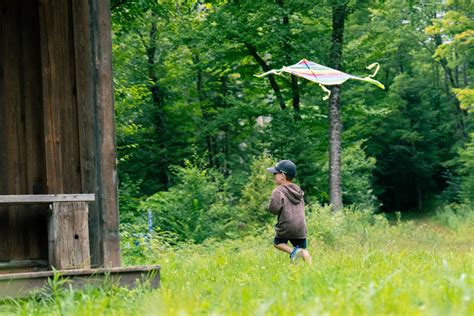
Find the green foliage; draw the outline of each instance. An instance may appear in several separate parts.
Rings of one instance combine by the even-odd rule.
[[[474,133],[471,133],[470,137],[470,141],[464,149],[460,150],[460,160],[462,164],[460,168],[461,180],[461,186],[460,190],[461,198],[467,203],[469,203],[474,206]]]
[[[172,247],[177,247],[186,245],[186,243],[180,241],[180,236],[175,233],[168,231],[163,231],[157,228],[149,232],[147,227],[145,225],[133,224],[121,224],[120,230],[121,250],[125,265],[140,265],[153,260],[154,254],[162,252]]]
[[[240,201],[235,208],[237,210],[236,217],[239,218],[239,229],[255,232],[260,230],[274,218],[274,216],[268,212],[268,208],[269,198],[275,186],[272,176],[265,169],[275,164],[275,159],[266,154],[263,155],[252,160],[250,167],[251,171],[247,181],[242,189]]]
[[[139,186],[140,182],[136,183],[129,178],[127,174],[124,174],[119,184],[119,200],[120,218],[120,222],[124,224],[129,223],[144,223],[145,218],[142,213],[142,212],[138,210],[138,207],[141,195]]]
[[[344,203],[350,204],[355,204],[364,209],[370,209],[377,208],[379,205],[373,191],[372,175],[375,167],[376,161],[373,157],[368,157],[362,147],[362,141],[358,141],[343,149],[342,159],[343,171],[342,178],[343,184],[343,195]]]
[[[448,38],[436,48],[433,58],[440,60],[445,59],[450,67],[459,66],[466,62],[470,62],[474,61],[473,57],[474,37],[474,22],[472,19],[472,12],[457,10],[446,11],[440,19],[433,19],[433,25],[426,27],[425,32],[432,36],[442,36]]]
[[[445,226],[458,231],[461,227],[470,226],[474,227],[474,210],[473,205],[451,204],[444,206],[436,212],[435,220],[441,224]]]
[[[118,1],[112,1],[114,70],[119,168],[122,192],[133,199],[122,198],[124,220],[131,222],[138,216],[136,201],[173,187],[180,181],[172,174],[171,166],[183,166],[182,162],[195,154],[205,160],[208,167],[222,174],[234,203],[238,199],[251,171],[247,162],[266,152],[276,159],[292,159],[299,168],[298,180],[310,202],[326,203],[328,199],[327,176],[327,106],[318,87],[306,80],[280,76],[274,77],[279,92],[265,79],[254,78],[254,74],[293,63],[304,57],[327,65],[331,43],[331,12],[334,2],[288,1]],[[356,82],[345,83],[342,88],[341,110],[343,119],[344,201],[378,207],[379,200],[384,210],[423,209],[430,200],[444,191],[443,198],[453,201],[460,200],[460,187],[467,175],[459,170],[465,164],[459,155],[466,146],[473,123],[464,113],[471,108],[472,72],[472,8],[465,2],[428,3],[424,1],[390,1],[381,2],[365,1],[349,1],[342,61],[343,71],[364,76],[367,64],[379,61],[381,69],[377,77],[388,87],[386,91]],[[216,206],[216,213],[226,213],[225,206]]]
[[[182,240],[201,242],[210,237],[217,238],[224,238],[232,232],[227,229],[234,223],[234,211],[231,206],[231,197],[226,183],[222,175],[211,169],[204,169],[186,160],[185,167],[176,167],[174,173],[176,184],[167,191],[158,192],[141,203],[139,209],[144,212],[151,210],[158,228],[176,234]]]
[[[453,92],[456,93],[456,96],[460,102],[460,105],[461,109],[466,110],[471,113],[474,113],[474,89],[465,88],[463,89],[453,89]]]

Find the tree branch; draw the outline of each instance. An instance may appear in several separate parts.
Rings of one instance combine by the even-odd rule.
[[[249,52],[254,58],[261,67],[262,68],[264,72],[266,72],[271,70],[270,68],[266,63],[259,55],[256,49],[256,47],[250,44],[246,43],[244,43]],[[273,74],[272,76],[271,73],[268,77],[271,86],[276,96],[282,110],[286,109],[286,106],[283,98],[278,84],[275,79]]]

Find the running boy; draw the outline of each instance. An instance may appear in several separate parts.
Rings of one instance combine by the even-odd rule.
[[[307,230],[305,219],[304,201],[303,199],[304,193],[301,188],[292,182],[293,179],[296,175],[296,166],[291,160],[283,160],[277,163],[275,167],[267,168],[267,171],[273,174],[275,183],[277,186],[272,193],[269,204],[269,211],[278,216],[278,222],[275,229],[274,247],[281,251],[288,253],[292,262],[301,256],[308,265],[312,265],[312,259],[309,253],[306,249],[307,244],[306,237]],[[293,246],[293,248],[288,245],[289,240]]]

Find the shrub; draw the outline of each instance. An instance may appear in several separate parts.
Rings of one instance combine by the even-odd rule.
[[[265,169],[275,164],[275,160],[267,154],[263,154],[262,156],[254,158],[251,163],[251,172],[248,180],[242,190],[240,200],[237,208],[236,216],[238,220],[239,231],[255,231],[255,229],[262,228],[273,220],[274,215],[270,214],[267,209],[270,195],[275,186],[272,177]]]
[[[388,220],[383,215],[374,215],[371,210],[355,206],[347,207],[343,210],[337,213],[332,213],[330,206],[322,206],[314,204],[307,207],[307,222],[309,235],[329,246],[333,246],[339,244],[341,245],[346,243],[348,239],[355,240],[360,243],[364,243],[368,242],[369,236],[369,230],[374,231],[382,231],[389,228]]]
[[[233,234],[230,228],[234,225],[234,220],[231,196],[223,176],[214,170],[199,167],[187,161],[184,167],[174,167],[174,174],[176,181],[176,185],[172,186],[169,190],[156,193],[141,203],[139,209],[145,212],[151,209],[158,228],[176,234],[180,240],[191,240],[199,243],[210,237],[223,238]]]
[[[373,191],[372,183],[373,179],[372,175],[376,162],[375,158],[367,156],[362,147],[362,141],[358,141],[344,148],[342,155],[342,166],[343,200],[346,205],[356,204],[363,208],[371,209],[379,207],[380,205]],[[327,175],[329,172],[329,165],[327,160],[322,167],[323,174]]]
[[[141,216],[142,212],[138,210],[138,206],[140,201],[140,188],[141,181],[134,183],[126,173],[120,180],[119,185],[119,198],[120,218],[120,222],[123,223],[135,224],[139,223],[144,224],[146,220],[146,216]]]
[[[474,226],[474,212],[471,206],[467,204],[456,204],[455,203],[446,205],[438,210],[437,211],[435,216],[435,220],[439,223],[452,229],[458,229],[463,226]]]

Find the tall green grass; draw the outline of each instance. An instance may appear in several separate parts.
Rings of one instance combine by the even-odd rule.
[[[271,244],[273,234],[271,228],[263,229],[258,236],[220,242],[210,240],[200,245],[182,244],[175,246],[166,245],[165,240],[158,238],[141,248],[124,248],[125,261],[129,264],[158,263],[162,265],[162,285],[160,289],[150,290],[143,286],[134,290],[119,289],[109,285],[99,289],[89,288],[83,291],[58,290],[25,300],[4,301],[0,308],[0,312],[14,314],[95,315],[99,314],[122,315],[141,315],[145,314],[164,315],[343,315],[474,315],[474,222],[471,210],[454,226],[443,225],[446,216],[459,216],[455,214],[438,216],[436,220],[426,220],[421,223],[401,221],[390,223],[383,217],[351,209],[336,216],[331,215],[327,208],[313,207],[308,217],[309,235],[309,250],[313,257],[314,264],[311,268],[302,262],[290,264],[288,256],[274,249]]]

